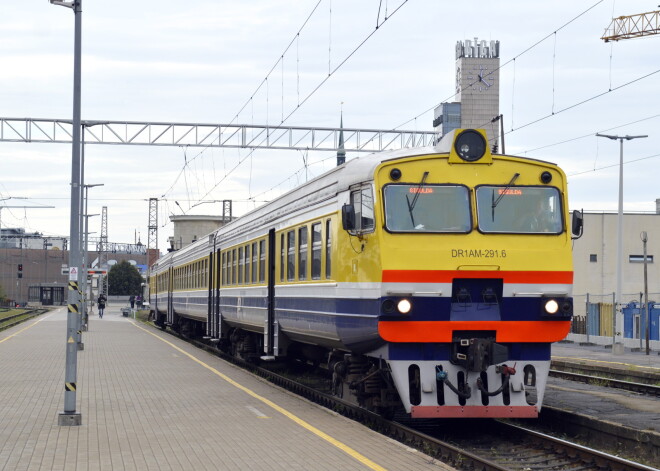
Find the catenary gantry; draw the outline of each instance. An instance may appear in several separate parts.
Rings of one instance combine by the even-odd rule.
[[[391,130],[344,128],[277,126],[267,125],[179,123],[83,120],[81,124],[85,127],[85,143],[126,145],[210,147],[262,149],[336,151],[343,131],[344,149],[348,152],[372,152],[422,146],[433,145],[437,133],[430,131]],[[71,143],[73,132],[71,119],[0,118],[0,142],[61,143]]]

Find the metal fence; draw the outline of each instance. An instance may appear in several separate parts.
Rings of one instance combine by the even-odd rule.
[[[591,336],[610,337],[614,340],[615,330],[615,293],[595,295],[590,293],[583,295],[577,295],[573,296],[574,306],[574,315],[571,327],[571,333]],[[651,340],[659,340],[660,334],[660,303],[656,303],[655,299],[660,300],[660,293],[649,293],[648,309],[644,307],[642,293],[623,294],[620,310],[623,315],[623,337],[630,339],[640,339],[646,337],[646,329],[648,323]]]

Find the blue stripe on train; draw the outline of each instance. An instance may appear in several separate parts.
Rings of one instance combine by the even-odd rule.
[[[400,298],[385,297],[378,299],[326,298],[292,297],[275,297],[275,310],[280,311],[304,311],[314,316],[322,313],[333,315],[361,315],[370,317],[377,316],[383,320],[428,321],[472,320],[530,321],[540,320],[542,299],[537,297],[502,298],[499,305],[480,303],[452,303],[451,298],[429,297],[412,297],[413,309],[409,316],[382,314],[381,309],[382,302],[386,299],[396,300]],[[243,297],[240,306],[244,308],[266,308],[266,299],[262,297]],[[239,306],[238,297],[221,296],[220,303],[232,312]],[[553,320],[567,320],[562,316],[557,316]]]
[[[404,343],[393,343],[388,346],[390,360],[445,361],[449,361],[451,357],[451,344],[434,344],[426,343],[422,344]],[[541,343],[518,343],[514,344],[502,344],[509,347],[509,362],[522,361],[546,361],[550,360],[551,348],[551,344]]]

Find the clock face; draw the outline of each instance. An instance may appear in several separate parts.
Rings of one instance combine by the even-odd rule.
[[[494,76],[492,71],[489,71],[487,66],[482,65],[476,66],[476,64],[473,68],[473,73],[468,78],[474,82],[473,87],[477,90],[481,91],[485,91],[489,89],[493,86],[494,82]]]

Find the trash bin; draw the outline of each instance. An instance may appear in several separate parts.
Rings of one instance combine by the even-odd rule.
[[[124,307],[126,308],[121,308],[122,316],[124,317],[128,317],[131,311],[131,308],[129,307]]]

